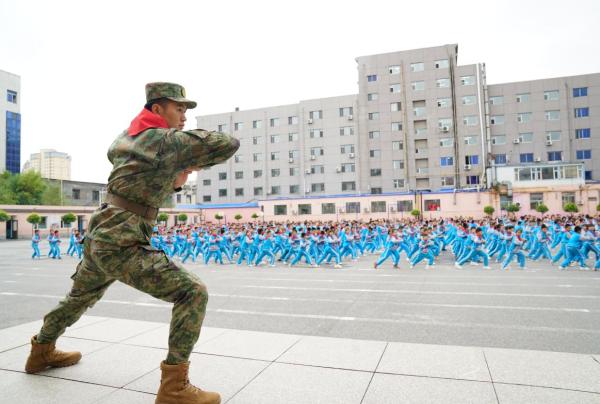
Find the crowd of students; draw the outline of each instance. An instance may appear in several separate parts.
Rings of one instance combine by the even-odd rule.
[[[82,259],[83,249],[83,241],[84,235],[75,229],[71,231],[69,239],[69,245],[66,254],[72,257],[76,254],[79,259]],[[48,257],[52,259],[62,259],[61,252],[61,243],[62,243],[58,230],[50,230],[48,234],[47,241],[49,246]],[[31,258],[34,259],[40,259],[42,258],[40,247],[41,237],[40,230],[36,229],[32,237],[31,244],[33,251]]]

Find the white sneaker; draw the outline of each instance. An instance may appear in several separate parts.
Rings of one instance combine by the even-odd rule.
[[[336,264],[335,263],[334,268],[340,268],[343,267],[339,264]]]
[[[579,269],[582,270],[588,271],[590,268],[587,266],[580,266]]]
[[[456,261],[455,266],[457,269],[462,269],[463,267],[457,262]]]
[[[484,266],[483,269],[491,269],[491,267],[489,266]]]
[[[477,266],[480,264],[476,262],[474,262],[469,263],[473,266]]]
[[[434,269],[434,265],[426,265],[426,267],[424,268],[429,269]]]

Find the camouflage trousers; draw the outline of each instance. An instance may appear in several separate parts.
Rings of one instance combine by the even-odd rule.
[[[65,329],[75,323],[87,309],[91,307],[100,299],[111,284],[117,280],[164,301],[174,303],[170,326],[168,364],[186,363],[199,336],[202,323],[204,319],[208,297],[207,289],[198,277],[177,264],[169,260],[162,251],[153,250],[150,246],[121,247],[86,239],[84,246],[84,259],[78,264],[76,272],[72,277],[73,284],[70,292],[57,306],[44,317],[44,323],[38,336],[38,342],[43,343],[53,342],[64,333]]]

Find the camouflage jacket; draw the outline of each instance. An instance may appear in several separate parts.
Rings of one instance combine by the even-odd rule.
[[[113,166],[108,182],[108,192],[146,206],[159,207],[174,191],[173,187],[176,175],[185,169],[200,169],[224,162],[239,149],[239,140],[229,135],[202,130],[180,131],[174,129],[150,128],[135,136],[129,136],[126,130],[111,145],[108,152],[108,157]],[[87,237],[91,239],[121,246],[130,246],[138,244],[148,244],[154,223],[137,215],[123,209],[111,205],[97,211],[91,216]]]

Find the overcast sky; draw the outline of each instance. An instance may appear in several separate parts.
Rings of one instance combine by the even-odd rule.
[[[106,151],[113,140],[141,109],[144,103],[144,83],[151,81],[172,81],[185,85],[189,99],[198,100],[198,108],[188,112],[188,128],[196,127],[194,116],[229,111],[295,103],[300,100],[358,93],[355,57],[359,56],[454,43],[459,43],[458,64],[486,62],[488,83],[495,83],[600,72],[600,1],[377,1],[284,1],[149,1],[48,1],[0,0],[0,69],[21,75],[22,163],[41,148],[50,148],[69,153],[72,157],[72,180],[106,182],[111,167],[106,157]]]

